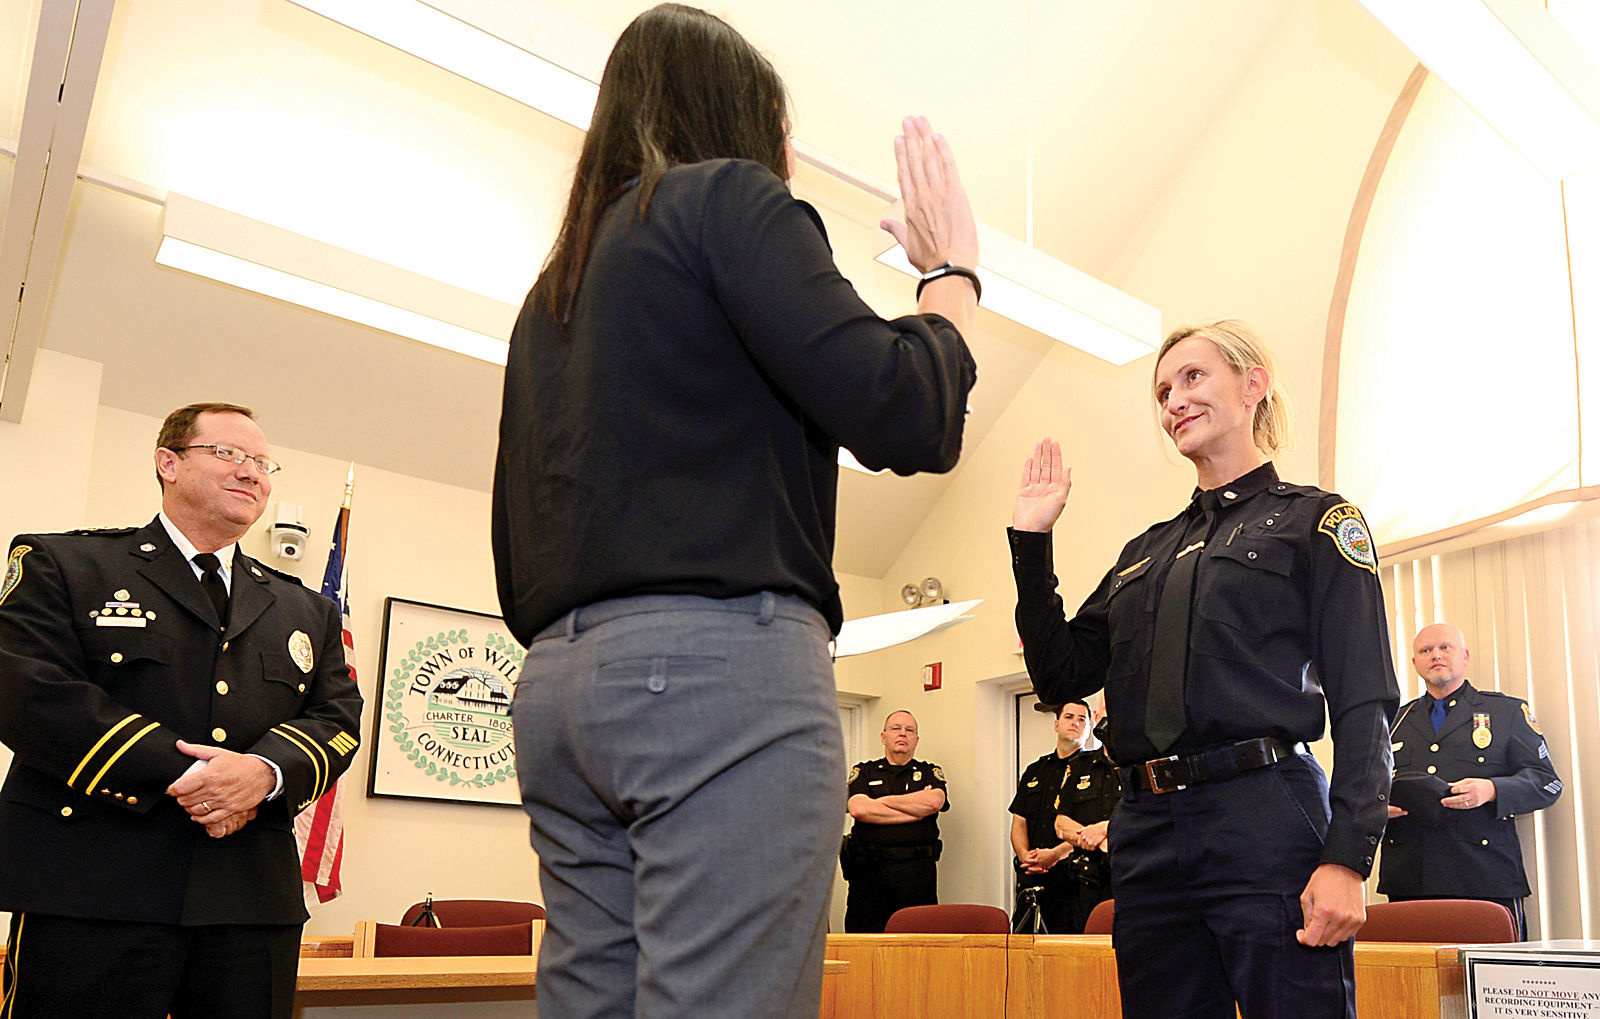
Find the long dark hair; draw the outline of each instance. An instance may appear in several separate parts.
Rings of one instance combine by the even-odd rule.
[[[639,215],[643,217],[662,174],[673,166],[718,158],[755,159],[786,179],[787,96],[782,82],[771,63],[726,22],[698,8],[668,3],[642,13],[622,32],[606,64],[591,125],[582,147],[560,232],[534,287],[534,297],[553,317],[565,318],[575,298],[600,216],[634,178],[639,178]]]

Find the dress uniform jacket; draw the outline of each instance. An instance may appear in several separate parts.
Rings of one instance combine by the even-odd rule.
[[[1322,859],[1368,875],[1386,819],[1390,766],[1388,723],[1398,705],[1398,685],[1390,658],[1385,609],[1370,538],[1356,508],[1333,493],[1281,482],[1269,462],[1216,491],[1219,509],[1195,576],[1185,701],[1187,729],[1169,753],[1182,755],[1240,740],[1274,736],[1291,743],[1319,740],[1329,718],[1336,751],[1330,794],[1332,814]],[[1050,534],[1009,531],[1018,596],[1016,619],[1030,675],[1041,701],[1057,703],[1105,689],[1113,755],[1120,766],[1157,756],[1144,730],[1151,655],[1160,592],[1194,507],[1132,539],[1073,618],[1066,620],[1053,569]]]
[[[233,556],[228,628],[222,633],[212,603],[158,518],[141,529],[18,536],[12,545],[0,594],[0,738],[15,754],[0,796],[0,909],[86,918],[186,924],[298,924],[306,920],[292,817],[326,791],[349,764],[357,739],[361,697],[344,659],[339,611],[332,602],[240,553]],[[175,748],[178,739],[262,756],[282,770],[282,794],[258,806],[258,816],[229,836],[214,840],[164,790],[195,761]]]
[[[1450,783],[1468,777],[1493,779],[1497,797],[1491,802],[1469,810],[1446,809],[1438,825],[1431,827],[1410,815],[1390,819],[1382,847],[1379,892],[1400,896],[1514,899],[1530,894],[1515,824],[1515,816],[1550,806],[1558,799],[1563,786],[1552,764],[1544,737],[1523,700],[1496,692],[1479,691],[1466,681],[1446,699],[1448,711],[1437,735],[1430,719],[1432,697],[1426,693],[1406,705],[1392,734],[1395,774],[1428,773]]]

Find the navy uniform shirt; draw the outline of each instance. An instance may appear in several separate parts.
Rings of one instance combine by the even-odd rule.
[[[1011,814],[1024,818],[1027,825],[1029,849],[1052,848],[1063,841],[1054,831],[1056,815],[1065,815],[1084,826],[1108,820],[1120,796],[1114,765],[1099,751],[1080,750],[1067,758],[1061,758],[1054,752],[1044,755],[1025,769],[1008,809]]]
[[[1368,874],[1386,821],[1390,763],[1388,724],[1398,705],[1398,686],[1390,656],[1387,623],[1374,550],[1358,510],[1335,494],[1281,482],[1270,462],[1216,490],[1220,511],[1196,572],[1185,697],[1187,728],[1170,753],[1183,754],[1236,741],[1271,736],[1294,742],[1317,740],[1330,717],[1336,757],[1331,783],[1332,818],[1322,859]],[[1121,765],[1157,756],[1143,728],[1159,595],[1193,511],[1192,507],[1131,540],[1074,617],[1068,620],[1056,588],[1050,534],[1009,531],[1018,600],[1016,620],[1033,686],[1042,701],[1057,703],[1105,689],[1114,754]]]
[[[944,774],[938,766],[929,762],[913,759],[903,765],[893,765],[885,757],[860,763],[852,768],[848,781],[847,798],[861,793],[876,800],[885,796],[912,793],[932,788],[945,792],[946,800],[940,812],[948,810],[950,805]],[[931,846],[938,838],[937,813],[916,821],[902,824],[880,824],[856,820],[850,835],[864,845],[899,846]]]
[[[1469,810],[1446,809],[1438,826],[1428,826],[1416,817],[1404,816],[1389,820],[1380,867],[1380,892],[1402,896],[1441,896],[1475,898],[1522,898],[1529,893],[1514,816],[1551,806],[1564,788],[1551,762],[1547,744],[1525,701],[1504,694],[1480,690],[1465,682],[1446,698],[1447,714],[1438,734],[1434,732],[1430,716],[1433,698],[1427,693],[1405,706],[1394,728],[1392,748],[1396,774],[1433,774],[1447,783],[1470,777],[1494,779],[1496,799]]]

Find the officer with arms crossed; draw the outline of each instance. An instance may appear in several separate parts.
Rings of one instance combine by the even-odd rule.
[[[1379,889],[1393,901],[1436,898],[1490,899],[1512,910],[1524,939],[1527,933],[1522,901],[1529,893],[1514,816],[1551,806],[1563,791],[1541,729],[1524,701],[1496,692],[1478,690],[1464,677],[1471,657],[1460,629],[1444,622],[1422,627],[1414,641],[1413,665],[1427,686],[1422,696],[1404,706],[1392,734],[1397,798],[1405,777],[1428,775],[1448,783],[1448,790],[1436,789],[1443,811],[1407,811],[1391,803],[1381,859]]]
[[[0,739],[15,755],[0,795],[0,910],[12,910],[2,1015],[117,1019],[289,1017],[293,1005],[304,904],[292,817],[326,791],[352,760],[362,700],[344,660],[339,612],[332,602],[239,552],[236,543],[262,515],[278,466],[248,408],[197,403],[168,415],[153,455],[162,495],[161,513],[143,528],[18,536],[11,547],[0,591]]]
[[[917,722],[909,711],[899,710],[887,716],[880,737],[886,757],[855,765],[849,776],[847,809],[854,822],[841,862],[849,885],[845,929],[851,933],[881,933],[892,913],[903,907],[938,903],[936,863],[942,847],[938,837],[937,814],[949,808],[944,775],[939,766],[912,758],[919,741]]]
[[[1028,766],[1023,773],[1009,808],[1012,818],[1010,837],[1018,870],[1018,897],[1012,926],[1021,933],[1081,934],[1093,906],[1111,897],[1106,835],[1109,819],[1119,797],[1116,769],[1103,752],[1084,749],[1091,738],[1094,716],[1091,708],[1083,700],[1071,700],[1055,707],[1057,747]]]

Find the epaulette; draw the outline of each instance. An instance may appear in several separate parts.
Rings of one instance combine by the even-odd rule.
[[[99,527],[95,528],[82,528],[67,530],[65,534],[77,536],[90,536],[113,537],[134,533],[140,528],[134,527]]]
[[[1282,495],[1291,494],[1309,497],[1325,497],[1330,496],[1344,500],[1338,496],[1314,486],[1293,484],[1281,481],[1269,488],[1272,493]]]
[[[298,586],[305,587],[304,582],[297,576],[280,571],[259,560],[251,559],[250,562],[258,566],[265,571],[280,579],[291,582]]]

